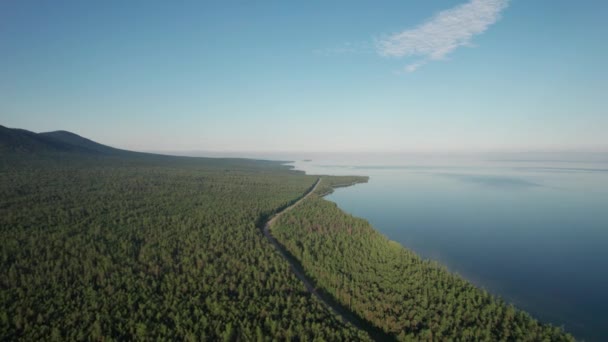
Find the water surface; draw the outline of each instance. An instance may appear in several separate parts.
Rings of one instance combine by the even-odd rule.
[[[383,163],[373,162],[361,163],[361,159],[351,158],[337,162],[331,159],[296,162],[296,167],[310,174],[353,174],[370,176],[369,183],[340,189],[327,198],[351,214],[367,219],[377,230],[422,256],[440,261],[452,271],[523,309],[544,321],[563,326],[578,338],[594,341],[608,339],[608,181],[608,163],[510,161],[463,161],[452,163],[436,161],[429,163],[415,162]]]

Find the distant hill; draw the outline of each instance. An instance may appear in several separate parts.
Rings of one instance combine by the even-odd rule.
[[[39,135],[45,137],[59,141],[71,146],[76,146],[85,150],[89,152],[96,152],[101,154],[112,155],[121,155],[137,153],[135,152],[119,149],[104,145],[78,135],[67,131],[60,130],[51,132],[39,133]]]
[[[21,129],[8,128],[0,125],[0,153],[40,154],[59,153],[117,156],[122,156],[136,154],[138,153],[114,148],[90,140],[73,133],[65,131],[57,131],[40,133],[36,133]]]
[[[10,128],[0,125],[0,170],[4,166],[14,166],[18,163],[41,162],[52,161],[62,163],[69,161],[89,162],[102,159],[106,161],[112,160],[119,163],[145,163],[149,165],[186,165],[235,171],[240,170],[276,170],[277,166],[286,169],[292,169],[293,166],[282,165],[287,161],[278,161],[237,158],[222,158],[176,156],[142,152],[138,152],[119,149],[104,145],[70,132],[61,130],[50,132],[37,133],[22,129]],[[304,173],[301,171],[293,171],[291,172]]]

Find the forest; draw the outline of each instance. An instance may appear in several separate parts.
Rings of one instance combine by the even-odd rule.
[[[228,159],[183,158],[139,155],[125,157],[63,154],[5,154],[0,161],[0,340],[96,340],[189,340],[259,341],[282,340],[368,340],[368,335],[338,320],[312,296],[291,272],[288,264],[265,239],[255,222],[299,198],[318,179],[292,170],[275,162]]]
[[[35,133],[0,127],[0,340],[103,341],[121,340],[320,341],[368,341],[383,335],[398,340],[490,340],[509,341],[522,340],[571,341],[572,337],[559,328],[545,325],[432,262],[425,260],[376,232],[366,221],[347,214],[322,197],[339,187],[367,181],[367,177],[322,177],[313,194],[279,216],[270,228],[272,234],[293,257],[286,260],[262,234],[266,221],[310,192],[320,177],[292,170],[281,162],[255,160],[175,157],[132,152],[110,148],[68,132]],[[291,262],[297,262],[319,291],[364,324],[350,325],[334,314],[323,302],[311,295],[293,272]]]
[[[281,216],[272,227],[272,234],[298,261],[309,277],[313,279],[319,289],[367,322],[402,341],[462,340],[507,341],[573,341],[573,337],[560,328],[540,323],[528,314],[478,288],[435,262],[423,259],[377,232],[365,220],[346,214],[333,203],[322,198],[333,186],[357,182],[357,178],[331,177],[324,176],[315,196],[310,196],[298,206]]]

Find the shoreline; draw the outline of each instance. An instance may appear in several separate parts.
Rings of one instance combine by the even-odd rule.
[[[461,274],[450,269],[446,263],[430,258],[423,257],[418,253],[399,242],[391,239],[376,228],[365,218],[351,214],[342,209],[337,203],[326,198],[326,196],[330,195],[337,189],[352,186],[369,181],[369,176],[364,180],[345,183],[332,184],[326,191],[317,193],[318,197],[335,205],[340,212],[353,217],[365,220],[370,228],[377,234],[387,240],[389,244],[393,244],[394,246],[416,255],[420,259],[436,264],[452,276],[460,279],[473,287],[478,291],[485,292],[496,301],[501,302],[508,306],[513,306],[516,310],[529,315],[535,321],[540,325],[551,327],[563,327],[563,325],[557,325],[550,320],[546,320],[543,315],[537,312],[533,316],[528,309],[522,309],[527,305],[522,305],[521,301],[513,300],[506,300],[498,294],[493,293],[484,287],[470,280]],[[292,254],[286,251],[296,262],[300,262]],[[331,294],[327,294],[331,300],[335,300]],[[358,316],[354,311],[347,309],[350,312]],[[572,334],[566,331],[562,331],[566,334]],[[326,176],[329,177],[342,177],[340,176]],[[281,247],[284,249],[281,243]]]

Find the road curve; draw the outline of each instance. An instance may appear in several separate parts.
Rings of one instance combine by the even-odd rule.
[[[368,333],[373,340],[380,341],[395,341],[394,336],[390,336],[379,329],[370,325],[369,322],[363,320],[352,312],[328,296],[319,292],[315,287],[311,278],[306,275],[300,263],[271,235],[270,228],[281,215],[295,207],[312,195],[317,188],[323,177],[319,177],[313,187],[303,196],[297,201],[291,205],[273,215],[264,225],[263,230],[263,234],[280,253],[283,258],[289,263],[292,271],[299,280],[304,284],[305,288],[331,311],[340,318],[343,322],[348,323]]]
[[[321,177],[319,177],[313,187],[301,198],[292,205],[277,213],[264,225],[263,232],[265,236],[275,247],[280,253],[284,259],[288,261],[294,274],[302,281],[308,291],[316,297],[333,311],[337,314],[339,314],[321,297],[312,284],[311,280],[307,277],[299,266],[295,264],[293,259],[279,242],[271,235],[270,226],[283,214],[296,206],[314,193],[321,180]]]

